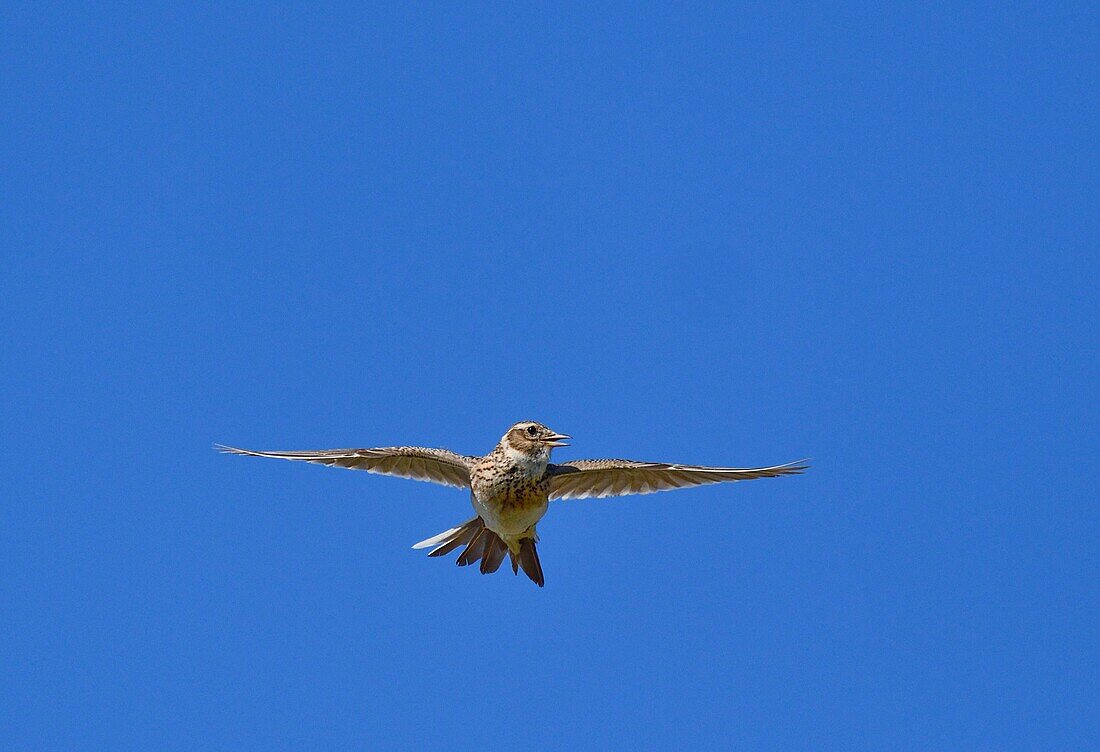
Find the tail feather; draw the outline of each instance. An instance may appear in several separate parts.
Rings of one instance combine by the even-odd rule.
[[[427,539],[420,541],[412,546],[413,549],[422,549],[437,545],[451,540],[455,536],[468,530],[472,527],[480,527],[483,523],[480,517],[475,517],[454,528],[449,529]]]
[[[460,525],[413,545],[413,549],[419,549],[436,546],[428,555],[434,557],[445,555],[458,547],[469,543],[483,526],[483,522],[480,517],[475,517]]]
[[[466,566],[475,563],[485,554],[486,548],[493,534],[482,527],[475,535],[459,557],[456,562],[458,566]]]
[[[519,555],[519,563],[525,573],[534,583],[540,587],[544,587],[544,577],[540,562],[537,554],[535,541],[531,538],[526,538],[521,541]]]
[[[481,563],[480,570],[482,574],[486,574],[496,572],[499,568],[504,558],[507,547],[503,540],[500,537],[493,534],[487,546],[486,552]]]
[[[469,543],[477,532],[477,527],[472,526],[457,534],[449,541],[441,545],[429,552],[429,557],[437,557],[446,555],[458,547]]]
[[[465,545],[456,562],[460,566],[467,566],[480,561],[480,572],[485,574],[497,572],[507,554],[514,574],[521,568],[528,577],[540,587],[544,586],[544,579],[540,561],[537,554],[535,538],[525,538],[521,541],[517,551],[512,550],[496,533],[485,527],[484,522],[480,517],[475,517],[460,525],[418,543],[413,547],[419,549],[434,546],[428,555],[432,557],[441,557]]]

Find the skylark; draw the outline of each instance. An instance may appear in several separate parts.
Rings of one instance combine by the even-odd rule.
[[[470,489],[475,516],[460,525],[413,545],[414,549],[433,547],[428,556],[441,556],[465,545],[456,562],[462,567],[479,561],[482,574],[497,571],[507,553],[514,573],[520,568],[541,588],[545,581],[536,548],[536,525],[546,512],[550,501],[557,499],[596,498],[648,493],[716,483],[798,474],[808,467],[803,461],[762,468],[728,468],[613,459],[575,460],[558,464],[550,463],[551,449],[566,445],[563,440],[571,437],[532,420],[515,423],[486,456],[461,455],[442,448],[398,447],[304,451],[254,451],[217,445],[225,453],[304,461],[414,479]]]

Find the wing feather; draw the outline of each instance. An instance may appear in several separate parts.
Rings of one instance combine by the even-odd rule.
[[[643,494],[716,483],[798,474],[806,470],[809,466],[803,461],[768,467],[750,468],[732,468],[644,462],[616,459],[580,460],[550,465],[550,499],[600,498],[633,494]]]
[[[217,445],[218,449],[225,453],[302,461],[424,481],[455,487],[468,487],[470,483],[470,464],[478,458],[458,454],[445,449],[417,447],[393,447],[325,450],[317,451],[257,451]]]

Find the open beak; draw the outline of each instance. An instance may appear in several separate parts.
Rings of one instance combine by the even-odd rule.
[[[551,447],[569,446],[562,440],[572,438],[571,436],[563,434],[552,433],[543,440],[543,443]]]

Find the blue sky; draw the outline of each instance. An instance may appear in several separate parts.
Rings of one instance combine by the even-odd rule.
[[[1085,4],[927,8],[903,4],[659,6],[505,3],[392,9],[345,4],[227,7],[222,4],[144,4],[130,9],[40,4],[1,9],[0,337],[3,515],[0,525],[0,732],[13,749],[891,749],[1085,749],[1098,747],[1097,274],[1097,11]],[[746,466],[812,457],[808,475],[632,498],[555,503],[540,527],[545,589],[505,573],[484,577],[408,547],[470,515],[461,491],[359,473],[215,454],[213,442],[293,450],[416,443],[484,453],[512,422],[533,417],[576,438],[558,459],[608,456]]]

